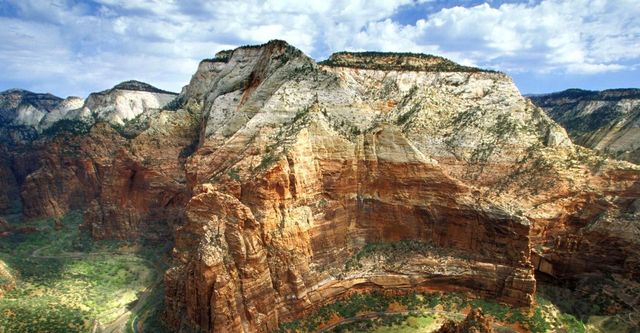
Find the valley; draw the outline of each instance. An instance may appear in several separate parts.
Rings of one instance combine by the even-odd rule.
[[[36,331],[59,332],[159,332],[166,330],[158,320],[162,302],[162,281],[157,279],[163,272],[162,255],[166,250],[153,245],[142,246],[120,241],[95,241],[78,228],[82,223],[82,216],[77,212],[71,212],[56,223],[51,219],[29,222],[37,231],[0,240],[0,259],[8,263],[18,280],[16,287],[0,299],[0,312],[4,315],[0,323],[0,332]],[[628,309],[611,316],[609,308],[624,307],[623,303],[592,293],[616,282],[612,281],[589,281],[592,286],[591,299],[585,299],[570,289],[546,283],[540,284],[536,297],[536,306],[532,314],[526,309],[512,308],[489,299],[476,298],[472,295],[454,291],[444,293],[426,289],[421,292],[411,291],[405,294],[396,292],[386,293],[380,290],[357,292],[343,300],[328,304],[298,320],[282,323],[278,332],[332,332],[411,333],[436,331],[446,320],[462,320],[471,309],[480,308],[486,316],[494,321],[493,326],[497,332],[632,332],[633,325],[626,316],[635,316]],[[425,251],[430,248],[427,244],[401,242],[370,244],[344,265],[347,272],[355,266],[371,268],[385,262],[403,262],[402,257],[408,258],[411,251]],[[7,220],[16,223],[17,216],[9,216]]]
[[[79,230],[83,216],[76,211],[66,215],[55,223],[53,219],[45,219],[29,222],[34,229],[28,233],[18,233],[0,239],[0,259],[7,263],[17,280],[14,288],[6,293],[0,301],[0,332],[11,332],[43,331],[51,332],[119,332],[127,321],[130,314],[138,308],[137,302],[146,302],[143,296],[156,286],[162,273],[155,265],[162,254],[160,248],[115,241],[93,241],[87,233]]]
[[[511,78],[502,72],[461,65],[439,56],[411,53],[337,52],[319,63],[285,41],[274,40],[220,52],[200,62],[190,81],[177,95],[138,81],[127,81],[79,100],[13,89],[0,93],[3,122],[0,128],[0,214],[6,217],[0,225],[0,279],[0,332],[176,332],[180,333],[361,332],[407,332],[476,330],[491,332],[636,332],[640,322],[640,166],[573,143],[571,134],[520,92]]]

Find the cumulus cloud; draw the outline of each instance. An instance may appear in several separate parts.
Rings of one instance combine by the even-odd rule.
[[[217,51],[247,44],[262,43],[275,38],[286,40],[316,59],[323,59],[333,52],[343,50],[370,50],[422,52],[440,54],[467,65],[487,66],[512,73],[538,73],[561,72],[570,75],[614,72],[636,67],[640,56],[640,7],[635,0],[549,0],[508,3],[504,0],[472,6],[468,0],[454,2],[441,0],[302,1],[290,0],[205,1],[201,0],[162,1],[152,0],[94,0],[86,1],[64,0],[5,0],[0,5],[0,62],[8,69],[0,81],[0,88],[18,85],[34,90],[86,96],[90,92],[107,88],[122,80],[137,79],[149,82],[162,88],[177,91],[187,82],[201,59],[210,57]],[[397,15],[411,11],[413,20],[401,19]]]
[[[640,60],[640,20],[635,19],[640,15],[640,7],[635,0],[606,1],[602,0],[549,0],[534,4],[503,4],[496,8],[486,3],[468,8],[459,6],[443,9],[419,20],[415,24],[402,26],[394,22],[389,22],[396,28],[368,29],[368,39],[376,42],[379,48],[390,49],[389,42],[410,39],[413,48],[432,49],[434,44],[446,53],[452,54],[454,59],[466,54],[466,59],[483,66],[489,66],[508,71],[565,71],[569,73],[590,73],[621,70]],[[394,47],[400,49],[403,44],[399,43]]]

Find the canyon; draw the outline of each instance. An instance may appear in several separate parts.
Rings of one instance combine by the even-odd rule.
[[[567,129],[573,141],[578,144],[608,154],[614,158],[626,160],[638,164],[640,160],[639,132],[640,112],[640,89],[613,89],[601,91],[591,91],[576,89],[570,89],[565,91],[544,95],[530,96],[531,100],[537,105],[541,107],[557,122]]]
[[[13,90],[0,93],[0,179],[0,214],[21,214],[25,218],[60,217],[73,210],[83,211],[83,229],[96,239],[148,240],[173,243],[171,265],[164,277],[164,323],[174,332],[274,332],[285,322],[298,319],[326,305],[357,293],[377,291],[401,294],[421,290],[456,291],[489,298],[521,308],[534,306],[538,275],[564,282],[594,275],[613,276],[623,285],[640,281],[640,167],[630,162],[613,159],[575,144],[562,127],[521,93],[506,74],[459,65],[441,57],[410,53],[340,52],[318,63],[283,40],[224,51],[202,61],[188,85],[177,95],[131,80],[82,100]],[[362,255],[371,246],[383,249],[378,259]],[[399,247],[402,253],[384,252],[385,244]],[[637,309],[640,298],[629,298],[628,307]]]

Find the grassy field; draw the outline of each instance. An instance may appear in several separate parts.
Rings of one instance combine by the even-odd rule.
[[[38,229],[38,233],[18,234],[0,239],[0,259],[6,263],[18,281],[16,288],[5,295],[0,301],[0,333],[22,332],[86,332],[91,330],[95,320],[103,324],[113,321],[125,311],[137,299],[138,295],[154,283],[157,274],[151,260],[154,255],[154,249],[134,247],[124,242],[94,242],[85,234],[79,231],[78,227],[82,221],[81,213],[73,212],[61,219],[63,227],[57,231],[51,218],[28,223]]]

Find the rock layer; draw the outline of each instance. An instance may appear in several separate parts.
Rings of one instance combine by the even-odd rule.
[[[472,309],[467,316],[462,322],[457,323],[453,321],[449,321],[444,324],[441,328],[436,331],[436,333],[494,333],[495,331],[492,326],[492,321],[484,316],[480,309]]]
[[[609,154],[616,158],[627,160],[636,164],[640,163],[640,89],[615,89],[600,91],[589,91],[577,89],[572,89],[547,95],[531,96],[532,101],[547,111],[552,118],[566,128],[574,141],[578,144]]]
[[[97,238],[175,238],[174,265],[166,274],[165,323],[177,332],[268,332],[327,303],[359,291],[390,289],[405,293],[417,288],[468,291],[519,306],[532,305],[536,270],[564,279],[585,273],[624,273],[630,279],[638,279],[638,207],[640,170],[633,164],[605,159],[572,143],[563,128],[520,94],[510,78],[501,73],[460,66],[440,57],[409,54],[340,53],[319,64],[283,41],[273,42],[219,53],[215,58],[202,61],[190,82],[165,110],[145,107],[141,111],[118,109],[118,91],[135,88],[145,93],[161,93],[135,82],[92,96],[79,111],[65,114],[69,121],[25,143],[23,135],[6,136],[20,146],[2,145],[10,157],[0,165],[0,175],[14,181],[23,199],[25,216],[59,215],[73,208],[85,208],[85,226]],[[414,244],[400,256],[385,252],[385,244]],[[15,190],[0,192],[0,204],[9,206]],[[101,116],[85,125],[91,103]],[[372,244],[384,250],[371,259],[365,255]],[[119,122],[135,113],[137,117],[120,126]]]
[[[247,279],[238,268],[249,256],[246,251],[233,251],[228,239],[218,242],[191,230],[203,224],[211,230],[220,230],[220,222],[227,226],[240,219],[216,216],[194,221],[188,207],[186,224],[177,234],[187,233],[188,242],[178,242],[175,251],[179,264],[167,274],[167,322],[175,328],[211,331],[269,331],[277,321],[295,318],[321,304],[343,297],[355,289],[386,288],[406,290],[425,285],[471,290],[518,305],[530,305],[535,287],[530,253],[533,246],[536,265],[543,258],[557,271],[566,264],[565,275],[622,269],[619,260],[633,260],[636,243],[622,240],[623,235],[607,225],[595,233],[571,222],[580,214],[584,197],[610,201],[597,210],[613,214],[629,204],[626,198],[636,198],[638,171],[633,166],[602,161],[589,152],[573,146],[563,129],[519,94],[510,79],[503,74],[453,66],[442,66],[440,58],[402,55],[339,54],[320,66],[286,44],[275,42],[259,47],[238,49],[202,63],[180,98],[185,104],[202,106],[204,118],[198,149],[186,164],[190,185],[205,184],[210,193],[228,194],[252,212],[250,232],[234,238],[250,238],[256,262],[267,262],[269,276],[261,268]],[[415,254],[401,267],[373,265],[367,271],[346,269],[343,264],[367,244],[395,242],[405,240],[425,242],[440,250],[425,255]],[[576,233],[592,239],[619,239],[615,247],[625,259],[605,259],[610,247],[592,242],[584,255],[603,259],[591,267],[576,264],[576,250],[569,252],[557,241]],[[229,261],[224,267],[201,259],[212,252]],[[219,306],[219,299],[242,294],[244,302]],[[277,305],[264,307],[258,300],[267,299]],[[232,272],[230,276],[214,277],[214,272]],[[552,193],[564,196],[555,203]],[[583,220],[594,221],[592,214]],[[567,170],[565,164],[576,164]]]
[[[62,103],[63,99],[50,94],[46,94],[34,93],[29,91],[17,89],[12,89],[0,93],[0,123],[3,126],[11,125],[12,126],[37,126],[40,121],[45,114],[52,111]]]
[[[464,289],[519,305],[531,305],[535,284],[530,254],[532,246],[543,247],[534,254],[559,264],[570,261],[560,246],[546,245],[577,231],[565,226],[548,230],[555,220],[541,216],[535,208],[548,202],[552,189],[568,192],[566,199],[548,212],[576,216],[579,210],[579,185],[573,182],[597,161],[577,161],[576,155],[584,153],[587,159],[596,157],[573,146],[563,129],[522,96],[505,74],[433,64],[434,58],[415,56],[397,64],[398,55],[376,56],[341,54],[321,67],[287,44],[275,42],[259,47],[241,48],[204,62],[180,97],[183,103],[202,106],[204,119],[198,149],[186,165],[190,185],[206,184],[208,196],[232,195],[235,204],[252,213],[250,231],[232,239],[251,239],[250,254],[243,244],[235,251],[224,228],[246,218],[214,215],[193,220],[190,203],[184,227],[177,232],[179,239],[184,232],[189,242],[179,241],[175,250],[178,265],[167,274],[167,322],[175,328],[214,331],[270,331],[278,321],[295,318],[319,305],[348,295],[350,290],[377,288],[410,289],[424,285]],[[344,269],[345,262],[367,244],[396,242],[405,240],[424,242],[453,253],[447,256],[432,251],[427,257],[416,254],[402,267],[373,267],[367,271]],[[620,176],[593,171],[584,179],[597,185],[582,195],[602,198],[606,192],[634,196],[639,171],[630,165],[613,165],[605,160],[600,167],[630,176],[628,183],[615,180]],[[242,264],[250,257],[268,266],[268,276],[262,267],[243,276]],[[573,274],[615,268],[619,263],[609,261],[601,266],[570,270]],[[625,205],[623,198],[601,208],[610,213]],[[231,295],[243,295],[244,302],[218,304]],[[605,255],[607,247],[594,244],[588,254]],[[223,232],[226,238],[217,242],[205,230]],[[581,168],[564,171],[560,163],[577,163]],[[210,262],[205,257],[214,252],[220,259]],[[539,177],[548,183],[533,183],[531,177]],[[268,299],[269,307],[258,301]]]
[[[150,238],[170,236],[170,225],[179,219],[187,198],[183,164],[185,149],[191,145],[198,132],[197,116],[185,110],[176,112],[159,110],[176,95],[136,81],[126,81],[109,90],[91,95],[84,103],[78,103],[73,97],[66,100],[57,99],[41,108],[43,116],[38,125],[25,129],[25,124],[19,129],[3,127],[6,134],[1,148],[6,152],[0,162],[0,173],[6,185],[0,192],[0,210],[5,213],[21,209],[25,217],[60,216],[73,209],[84,209],[88,227],[95,238],[134,239],[144,235]],[[30,136],[21,135],[22,131],[32,131]],[[122,126],[123,119],[128,121]]]

